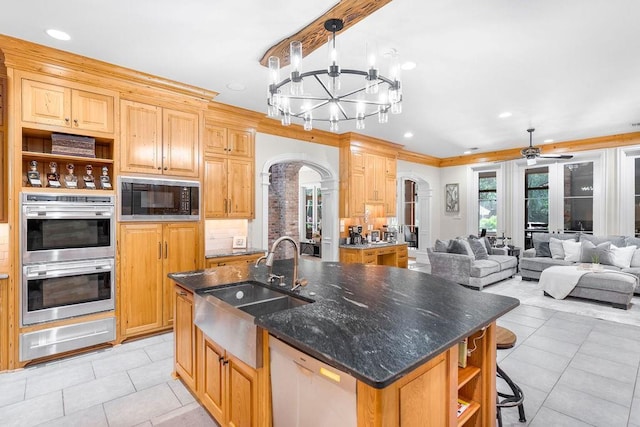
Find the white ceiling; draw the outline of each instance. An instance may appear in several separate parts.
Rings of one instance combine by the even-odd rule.
[[[534,146],[550,138],[560,141],[639,131],[640,112],[640,0],[395,0],[338,36],[342,68],[363,68],[365,40],[374,40],[383,53],[396,48],[402,59],[417,62],[416,70],[403,72],[404,103],[402,115],[392,115],[387,126],[368,119],[365,134],[402,144],[410,150],[439,157],[457,156],[472,146],[483,152],[528,145],[527,127],[535,127]],[[257,63],[267,48],[302,28],[333,6],[336,0],[241,0],[231,1],[203,0],[5,0],[0,15],[1,33],[220,92],[217,101],[266,113],[266,70]],[[304,60],[305,69],[325,68],[326,48],[321,48]],[[50,27],[68,32],[73,39],[65,42],[52,39],[43,32]],[[227,89],[228,83],[240,83],[247,88],[240,92]],[[354,124],[341,124],[340,132],[355,130]],[[510,111],[513,116],[500,120],[499,113]],[[412,140],[402,137],[407,130],[414,133]]]

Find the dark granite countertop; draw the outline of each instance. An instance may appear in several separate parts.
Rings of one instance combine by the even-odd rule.
[[[239,249],[232,249],[219,249],[209,250],[205,251],[205,259],[221,257],[236,256],[258,254],[265,254],[267,250],[255,248]]]
[[[518,299],[479,292],[425,273],[392,267],[310,261],[301,259],[299,264],[300,276],[308,279],[309,284],[300,291],[300,295],[316,302],[295,308],[257,317],[254,322],[275,336],[308,354],[345,372],[373,387],[383,388],[449,348],[473,332],[489,324],[518,305]],[[267,267],[242,265],[168,275],[182,286],[194,291],[218,285],[251,280],[266,283]],[[273,272],[291,278],[292,261],[278,261],[273,268]]]
[[[365,249],[385,247],[407,245],[406,241],[402,243],[398,242],[385,242],[381,241],[380,243],[355,244],[340,244],[338,248],[351,249]]]

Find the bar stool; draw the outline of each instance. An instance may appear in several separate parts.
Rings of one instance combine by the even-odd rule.
[[[504,408],[517,406],[519,414],[519,421],[524,423],[526,420],[523,402],[524,396],[522,389],[496,364],[497,377],[505,381],[511,390],[512,394],[497,392],[497,412],[498,427],[502,427],[502,420],[501,409]],[[496,332],[496,345],[498,350],[512,348],[515,344],[517,337],[513,332],[506,328],[497,325]]]

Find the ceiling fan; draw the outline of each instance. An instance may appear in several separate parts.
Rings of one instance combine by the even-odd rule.
[[[530,128],[526,130],[529,132],[530,140],[529,147],[523,148],[521,151],[522,156],[527,159],[527,165],[536,165],[536,158],[542,158],[565,159],[570,159],[574,157],[572,155],[556,154],[541,154],[541,151],[539,147],[534,147],[532,144],[532,135],[535,130],[534,128]]]

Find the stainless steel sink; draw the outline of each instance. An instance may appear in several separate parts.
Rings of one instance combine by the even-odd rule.
[[[248,281],[221,287],[214,288],[203,291],[201,294],[212,295],[222,300],[235,307],[240,307],[249,304],[281,298],[287,295],[264,286],[255,281]]]
[[[258,282],[246,281],[197,291],[195,297],[195,317],[194,322],[202,331],[205,335],[254,368],[260,367],[262,362],[262,334],[257,334],[257,327],[254,323],[254,317],[301,306],[310,302],[267,287]]]

